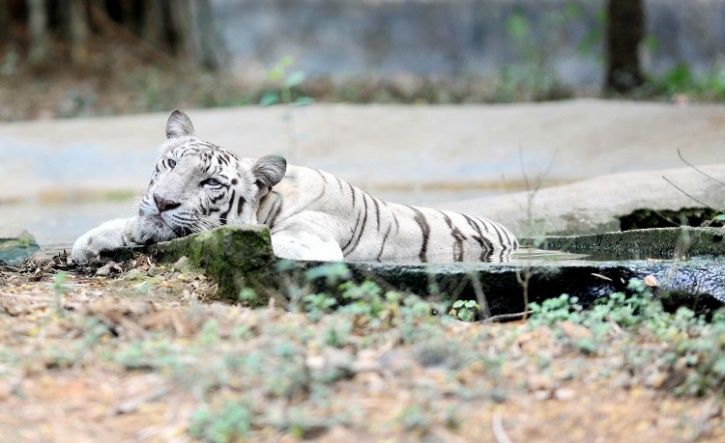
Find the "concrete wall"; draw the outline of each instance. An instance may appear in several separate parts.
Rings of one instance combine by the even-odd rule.
[[[297,69],[338,80],[351,77],[398,77],[408,75],[441,78],[485,77],[501,73],[503,69],[541,69],[570,85],[601,84],[604,37],[603,0],[230,0],[214,0],[228,45],[240,75],[247,77],[261,77],[265,69],[284,56],[295,56]],[[646,69],[661,73],[683,60],[701,71],[709,69],[725,52],[725,0],[646,0],[649,42],[643,49]]]

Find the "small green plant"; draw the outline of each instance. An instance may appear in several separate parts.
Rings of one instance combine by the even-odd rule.
[[[55,295],[55,310],[58,315],[62,315],[63,310],[62,303],[62,298],[63,294],[69,290],[67,283],[68,277],[65,272],[60,272],[55,275],[54,280],[52,284],[52,288]]]
[[[192,436],[203,441],[213,443],[223,443],[244,440],[250,431],[252,426],[254,415],[250,408],[243,403],[228,401],[222,405],[219,409],[214,410],[207,405],[202,406],[191,414],[189,430]]]
[[[276,85],[276,89],[265,92],[260,100],[260,105],[265,106],[269,106],[279,104],[287,105],[288,108],[283,117],[287,127],[288,149],[287,157],[288,161],[295,162],[298,156],[298,148],[295,130],[293,107],[313,104],[314,100],[307,96],[297,93],[296,90],[304,81],[306,76],[303,71],[289,71],[294,62],[294,58],[290,56],[286,56],[276,63],[274,67],[268,71],[267,76],[269,81]]]
[[[205,346],[212,346],[220,341],[220,336],[219,325],[214,319],[210,319],[205,323],[203,327],[202,332],[199,338],[200,343]]]
[[[343,317],[333,321],[331,325],[324,334],[325,344],[332,347],[342,347],[348,344],[350,335],[353,327],[352,322],[348,319]]]
[[[480,311],[480,305],[476,301],[472,300],[458,300],[453,303],[449,312],[450,315],[454,316],[463,321],[469,322],[474,320],[478,311]]]
[[[145,280],[137,285],[134,290],[140,294],[145,295],[151,294],[150,293],[151,287],[151,283],[147,280]]]
[[[579,322],[582,308],[577,297],[573,297],[567,294],[563,294],[558,297],[547,299],[540,303],[533,302],[529,303],[529,309],[531,313],[530,323],[535,326],[543,324],[550,326],[558,322],[566,320],[570,321]]]
[[[257,299],[257,295],[253,288],[245,287],[240,292],[238,297],[240,301],[245,302],[252,302],[256,300]]]
[[[337,304],[337,300],[325,293],[308,294],[303,296],[302,299],[304,310],[314,319],[319,319],[325,314],[330,312],[333,307]]]
[[[306,77],[305,73],[299,70],[289,71],[294,62],[294,58],[290,56],[285,56],[275,64],[273,68],[268,71],[267,77],[270,82],[277,85],[277,90],[273,90],[265,92],[260,100],[260,105],[265,106],[269,106],[277,104],[288,104],[296,106],[302,106],[311,104],[315,101],[307,96],[296,94],[295,89],[303,83]]]
[[[404,408],[398,417],[398,419],[403,427],[408,431],[424,433],[431,425],[430,419],[422,408],[417,405],[412,405]]]
[[[179,358],[179,353],[168,340],[161,340],[148,339],[133,342],[117,350],[113,355],[113,360],[122,367],[126,369],[162,369],[177,365]]]
[[[653,297],[652,291],[641,279],[631,279],[627,286],[627,293],[617,292],[599,299],[587,309],[583,309],[577,298],[564,294],[559,297],[546,300],[540,304],[530,303],[532,313],[529,325],[535,328],[542,325],[551,326],[564,320],[585,326],[592,334],[591,338],[564,338],[585,354],[595,355],[602,342],[606,343],[608,334],[635,334],[655,340],[659,345],[656,349],[643,348],[643,344],[631,342],[625,352],[628,356],[624,360],[631,371],[636,373],[654,365],[659,371],[669,374],[670,386],[676,394],[693,395],[703,395],[720,390],[725,386],[725,332],[725,309],[715,312],[709,321],[684,306],[673,313],[666,311],[659,300]]]
[[[65,272],[60,272],[55,275],[54,280],[52,286],[53,291],[57,294],[61,294],[65,292],[69,289],[67,285],[68,277]]]
[[[701,74],[693,71],[686,63],[679,64],[663,75],[651,77],[645,87],[650,89],[656,94],[663,94],[667,97],[671,98],[680,95],[694,98],[698,100],[715,101],[719,101],[725,98],[725,68],[721,65],[715,65],[709,72]]]
[[[310,269],[306,271],[305,276],[308,280],[314,280],[320,278],[324,278],[328,286],[331,286],[340,282],[351,278],[351,272],[345,263],[338,262],[336,263],[323,264]]]

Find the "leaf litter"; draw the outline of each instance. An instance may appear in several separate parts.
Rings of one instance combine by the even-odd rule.
[[[614,327],[594,350],[579,344],[592,339],[592,329],[566,321],[551,326],[526,323],[465,323],[452,318],[427,314],[412,303],[387,307],[374,318],[349,311],[332,311],[320,317],[278,306],[255,310],[215,300],[216,283],[182,265],[161,265],[139,254],[124,262],[99,261],[82,268],[69,266],[66,257],[36,258],[18,267],[0,266],[0,441],[361,441],[649,441],[723,441],[725,422],[722,393],[710,392],[702,396],[674,395],[675,378],[688,376],[687,367],[679,374],[658,370],[656,354],[669,345],[647,334],[633,334]],[[636,362],[635,354],[655,356]]]

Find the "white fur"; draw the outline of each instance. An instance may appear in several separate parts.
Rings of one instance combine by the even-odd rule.
[[[369,195],[328,173],[307,168],[287,165],[282,157],[268,156],[257,159],[239,158],[224,149],[202,141],[195,136],[193,126],[185,114],[175,110],[167,123],[167,141],[163,146],[148,190],[141,203],[138,216],[107,222],[81,236],[73,245],[72,260],[83,263],[103,251],[173,239],[178,236],[227,224],[267,224],[270,230],[273,248],[277,256],[290,259],[332,261],[348,260],[363,261],[504,261],[519,244],[511,233],[497,223],[452,212],[387,203]]]

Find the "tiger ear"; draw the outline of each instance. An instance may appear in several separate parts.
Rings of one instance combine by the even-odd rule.
[[[252,174],[254,175],[255,181],[263,187],[269,189],[281,181],[285,174],[287,165],[286,161],[283,157],[275,155],[269,155],[260,158],[252,165]]]
[[[193,136],[195,133],[193,125],[189,117],[183,112],[175,109],[167,120],[166,129],[166,133],[167,139],[189,136]]]

